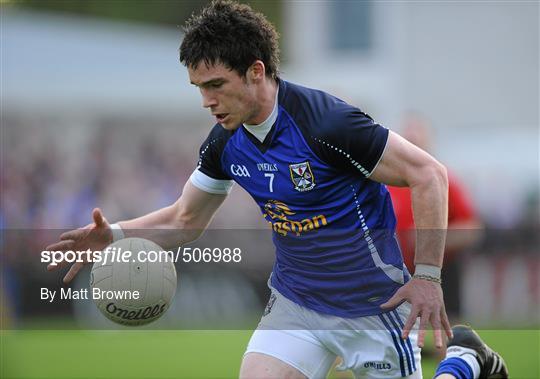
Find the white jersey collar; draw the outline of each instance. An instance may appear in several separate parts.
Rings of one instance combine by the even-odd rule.
[[[276,120],[278,116],[278,101],[279,85],[276,92],[274,105],[273,109],[271,113],[266,120],[259,124],[255,125],[243,124],[246,130],[259,140],[262,144],[272,127]]]

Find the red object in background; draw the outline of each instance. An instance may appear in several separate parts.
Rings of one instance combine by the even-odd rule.
[[[415,235],[415,227],[413,215],[410,189],[407,187],[395,187],[387,186],[391,196],[397,221],[397,225],[396,229],[405,264],[412,275],[414,273]],[[448,200],[449,204],[448,215],[448,225],[451,229],[452,224],[464,221],[470,221],[476,219],[476,214],[473,208],[472,203],[462,185],[456,177],[448,172],[449,188],[449,195]],[[451,260],[455,252],[453,251],[445,251],[445,261]]]

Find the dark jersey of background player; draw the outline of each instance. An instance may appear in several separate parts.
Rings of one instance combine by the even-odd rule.
[[[394,233],[396,223],[390,197],[385,186],[368,179],[382,157],[390,131],[376,123],[362,111],[326,93],[279,80],[276,105],[267,120],[256,126],[245,125],[233,131],[227,130],[216,124],[201,147],[198,168],[191,177],[192,184],[201,189],[216,193],[216,182],[226,188],[232,179],[245,189],[256,201],[273,231],[273,238],[276,248],[276,258],[271,279],[272,286],[290,300],[313,310],[342,317],[357,317],[381,313],[380,304],[384,303],[409,279]]]

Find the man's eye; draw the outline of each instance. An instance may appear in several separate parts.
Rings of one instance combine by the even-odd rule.
[[[213,83],[212,85],[211,83],[211,88],[217,89],[221,87],[222,85],[222,83]]]

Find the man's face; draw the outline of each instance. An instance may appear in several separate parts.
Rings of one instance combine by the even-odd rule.
[[[201,92],[203,103],[203,107],[208,108],[214,116],[217,123],[220,123],[226,130],[233,130],[239,127],[243,123],[249,123],[259,112],[260,108],[256,100],[256,96],[255,85],[250,81],[249,72],[244,77],[240,76],[237,72],[229,69],[220,63],[208,67],[203,61],[196,68],[188,67],[188,72],[191,83],[197,86]]]

